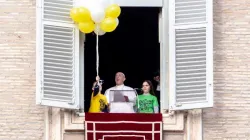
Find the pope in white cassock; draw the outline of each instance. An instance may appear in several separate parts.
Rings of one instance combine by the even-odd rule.
[[[121,72],[117,72],[115,76],[115,80],[116,86],[110,88],[105,91],[105,95],[110,106],[110,113],[135,113],[134,108],[136,101],[136,93],[135,93],[133,88],[129,87],[124,85],[124,81],[126,80],[125,75],[125,74]],[[128,98],[127,102],[113,102],[114,98],[114,94],[122,93],[124,97],[125,96]],[[115,90],[119,91],[121,92],[114,92]]]

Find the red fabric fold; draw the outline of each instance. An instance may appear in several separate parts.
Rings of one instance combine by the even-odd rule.
[[[94,140],[94,134],[95,136],[95,140],[129,140],[144,140],[144,136],[147,140],[151,140],[153,136],[155,140],[160,140],[160,128],[161,123],[157,123],[153,125],[151,124],[154,122],[162,122],[162,114],[134,114],[136,113],[131,114],[127,113],[122,114],[118,113],[87,113],[86,112],[85,117],[86,122],[92,121],[95,122],[95,127],[93,123],[89,123],[85,126],[87,138],[89,140]],[[115,133],[107,132],[108,131],[115,131]],[[158,131],[158,133],[153,133],[153,131]],[[105,122],[107,123],[102,123],[100,122]],[[147,122],[147,124],[143,123]],[[144,133],[147,132],[149,133]]]

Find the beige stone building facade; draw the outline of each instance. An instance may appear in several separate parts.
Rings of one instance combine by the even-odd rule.
[[[214,68],[214,107],[209,109],[197,110],[193,110],[177,112],[171,117],[164,115],[164,139],[171,140],[200,140],[203,136],[203,140],[246,140],[250,139],[250,67],[250,7],[250,1],[244,0],[214,0],[213,6],[214,8]],[[84,138],[84,128],[82,124],[84,117],[80,117],[68,110],[40,106],[36,104],[36,42],[36,1],[32,0],[5,0],[0,2],[0,35],[0,113],[0,140],[68,140],[70,139],[79,140]]]

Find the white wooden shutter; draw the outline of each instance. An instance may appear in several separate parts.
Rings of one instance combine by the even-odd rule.
[[[170,109],[176,110],[189,109],[211,107],[213,106],[213,49],[212,10],[212,0],[169,0],[169,42],[170,46],[169,51],[169,59],[170,67],[169,80],[170,88],[169,86],[170,96]]]
[[[79,108],[79,31],[75,25],[70,18],[69,14],[70,10],[73,6],[74,2],[73,0],[37,0],[37,55],[37,84],[36,82],[37,90],[37,104],[66,108],[77,109]]]

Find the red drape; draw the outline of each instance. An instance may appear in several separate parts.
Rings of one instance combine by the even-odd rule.
[[[152,125],[153,122],[162,122],[162,114],[131,114],[127,113],[122,114],[118,113],[86,113],[85,118],[86,122],[92,121],[96,123],[94,127],[93,123],[88,123],[85,127],[86,130],[87,140],[94,140],[94,134],[95,136],[95,140],[127,140],[144,140],[144,136],[147,140],[151,140],[153,136],[155,140],[160,140],[160,133],[154,133],[153,135],[153,131],[160,132],[160,123],[155,123],[157,124]],[[116,133],[108,132],[106,131],[116,131]],[[93,132],[93,130],[98,131],[103,131],[101,132]],[[117,121],[123,121],[125,122],[121,122],[117,123]],[[129,121],[137,122],[136,123],[128,122]],[[101,123],[99,122],[110,122],[108,123]],[[144,124],[145,122],[149,122],[148,124]],[[142,123],[139,122],[144,122]],[[130,132],[127,131],[132,131]],[[149,132],[147,133],[144,132]]]

